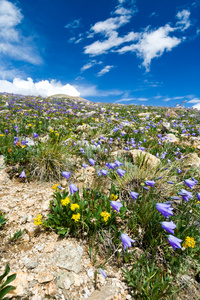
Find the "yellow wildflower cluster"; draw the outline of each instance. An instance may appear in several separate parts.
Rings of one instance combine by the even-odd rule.
[[[65,197],[67,198],[61,200],[61,202],[63,206],[67,206],[70,202],[70,201],[69,197]]]
[[[100,214],[104,219],[104,222],[107,222],[108,220],[109,217],[110,219],[111,214],[105,211]]]
[[[80,220],[80,213],[76,213],[78,214],[73,214],[71,219],[74,219],[76,223],[77,222]]]
[[[181,245],[186,248],[189,247],[194,248],[195,244],[195,242],[194,238],[191,237],[191,238],[188,236],[187,235],[185,242]]]
[[[58,189],[59,184],[56,184],[52,186],[52,189],[56,191],[59,191],[59,187]]]
[[[80,207],[76,202],[75,204],[71,204],[71,210],[74,211],[77,209],[81,208]]]
[[[113,201],[117,200],[118,198],[118,196],[113,194],[110,195],[110,200]]]
[[[37,225],[41,225],[42,223],[42,215],[41,214],[37,214],[39,215],[35,218],[34,219],[34,224]]]
[[[6,135],[4,134],[0,134],[1,137],[2,135],[2,137]]]

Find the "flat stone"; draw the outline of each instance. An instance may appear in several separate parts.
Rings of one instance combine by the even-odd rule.
[[[70,273],[72,272],[64,271],[60,271],[57,275],[56,283],[58,287],[62,288],[63,289],[69,289],[72,284],[74,283],[74,279],[72,274]]]
[[[111,283],[107,283],[106,285],[102,287],[99,291],[96,290],[92,295],[87,298],[89,300],[113,300],[117,291],[117,288],[112,285]]]
[[[80,272],[82,268],[81,263],[81,259],[83,252],[83,248],[80,246],[69,245],[65,246],[57,247],[57,248],[54,255],[53,260],[59,268],[66,269],[68,270],[76,272],[74,273],[78,273]]]

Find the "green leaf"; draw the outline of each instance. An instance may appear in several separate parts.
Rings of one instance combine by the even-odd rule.
[[[13,286],[8,286],[6,287],[2,290],[0,290],[0,299],[4,299],[3,298],[7,293],[9,293],[10,290],[13,290],[17,288]]]
[[[0,283],[4,277],[7,276],[7,275],[10,271],[10,266],[9,268],[8,264],[6,264],[6,267],[4,272],[3,275],[0,276]]]
[[[11,274],[13,275],[8,276],[6,281],[5,281],[3,285],[1,285],[0,289],[1,287],[1,289],[5,286],[9,284],[11,282],[15,280],[16,276],[16,274]]]

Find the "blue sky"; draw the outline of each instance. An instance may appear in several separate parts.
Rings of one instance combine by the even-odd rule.
[[[125,104],[140,104],[160,106],[174,106],[178,103],[185,101],[184,105],[189,107],[200,104],[200,1],[168,0],[137,0],[103,0],[99,1],[79,0],[33,0],[20,0],[16,1],[0,0],[0,92],[8,92],[48,96],[57,93],[62,93],[80,96],[92,101],[105,102],[113,102]]]

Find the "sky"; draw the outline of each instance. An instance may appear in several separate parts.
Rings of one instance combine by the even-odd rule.
[[[65,94],[82,97],[96,102],[161,106],[167,106],[174,107],[181,104],[187,107],[195,106],[200,109],[200,0],[104,0],[99,1],[95,0],[15,0],[0,0],[0,92],[13,93],[27,95],[40,95],[45,97],[56,94]]]

